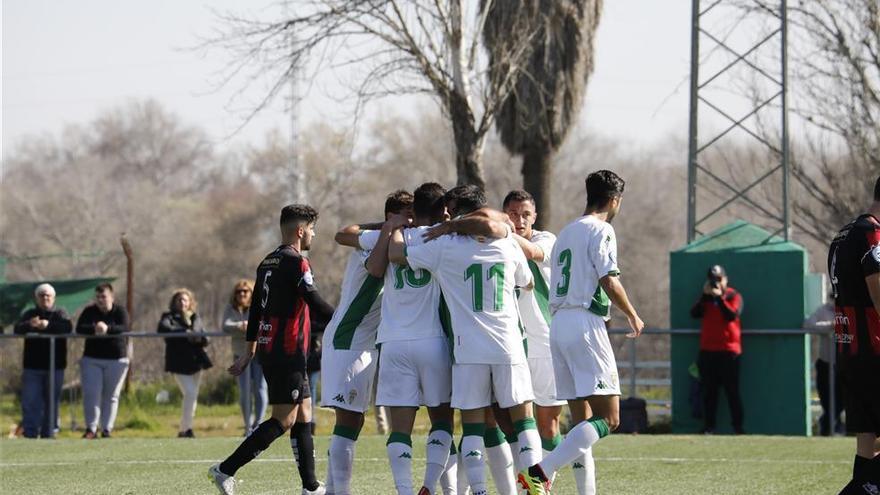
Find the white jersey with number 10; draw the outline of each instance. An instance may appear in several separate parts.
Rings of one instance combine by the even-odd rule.
[[[382,298],[381,321],[378,328],[377,343],[426,339],[443,336],[439,308],[441,293],[439,285],[427,269],[414,269],[408,266],[389,263],[385,273],[384,284],[385,288]],[[422,235],[429,227],[415,227],[402,230],[406,246],[416,246],[424,243]],[[372,249],[378,239],[380,231],[367,231],[360,235],[360,245],[366,249]]]

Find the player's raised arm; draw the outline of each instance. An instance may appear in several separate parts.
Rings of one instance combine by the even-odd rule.
[[[491,215],[483,214],[469,214],[433,227],[424,233],[424,240],[429,241],[435,239],[443,235],[454,233],[464,235],[469,235],[482,236],[496,238],[504,238],[510,233],[511,229],[506,222],[494,219]]]
[[[550,253],[545,251],[540,245],[525,238],[514,232],[513,237],[514,239],[520,247],[527,260],[539,262],[543,262]]]
[[[411,219],[407,215],[397,214],[392,214],[383,225],[376,241],[365,264],[367,271],[374,277],[384,277],[385,272],[389,262],[389,243],[392,233],[411,223]]]
[[[354,224],[343,227],[337,232],[334,238],[337,243],[344,246],[356,248],[360,248],[359,237],[362,232],[366,230],[380,230],[384,224],[383,222],[374,222],[372,223]]]
[[[399,229],[395,229],[392,233],[389,239],[388,250],[388,257],[390,262],[402,265],[408,265],[406,257],[406,246],[402,231]]]

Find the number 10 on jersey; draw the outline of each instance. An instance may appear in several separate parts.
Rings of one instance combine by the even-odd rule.
[[[470,280],[472,285],[472,303],[474,312],[483,312],[483,295],[484,273],[484,265],[476,263],[471,265],[464,271],[464,281]],[[504,263],[497,263],[489,265],[485,271],[485,282],[494,281],[495,287],[493,301],[493,311],[500,311],[503,309],[504,279],[505,275],[504,270]]]

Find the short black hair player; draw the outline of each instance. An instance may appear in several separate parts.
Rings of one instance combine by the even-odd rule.
[[[835,308],[834,326],[838,365],[844,392],[847,432],[856,435],[856,452],[852,479],[840,494],[880,494],[880,315],[880,213],[880,178],[875,182],[873,201],[868,210],[844,227],[833,239],[829,251],[828,268],[831,279]]]
[[[321,495],[325,493],[324,485],[316,480],[314,468],[314,447],[310,426],[312,410],[306,365],[310,338],[310,320],[329,321],[334,309],[322,299],[315,288],[310,264],[301,253],[310,249],[318,214],[311,206],[295,204],[286,206],[281,210],[280,223],[282,244],[263,259],[258,268],[246,335],[247,351],[229,369],[230,374],[239,375],[245,370],[255,354],[261,362],[267,383],[272,416],[260,425],[225,461],[210,468],[209,474],[222,494],[234,494],[234,476],[237,470],[257,456],[277,438],[290,429],[291,444],[303,484],[302,494]]]

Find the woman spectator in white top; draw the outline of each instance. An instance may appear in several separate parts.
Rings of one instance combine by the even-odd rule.
[[[101,436],[106,438],[111,436],[117,414],[119,397],[125,377],[129,367],[126,337],[117,338],[86,338],[80,369],[83,394],[83,404],[86,430],[83,439],[96,439],[100,420]],[[129,318],[124,308],[114,303],[114,294],[112,284],[102,283],[95,287],[95,303],[86,307],[78,319],[75,333],[91,335],[120,335],[129,331]]]
[[[260,424],[267,408],[268,400],[267,384],[264,378],[261,366],[257,360],[252,360],[244,372],[238,375],[239,395],[239,401],[244,423],[245,436],[249,436],[252,431]],[[231,335],[231,340],[233,359],[236,360],[247,352],[245,339],[253,289],[253,282],[243,278],[235,284],[229,305],[225,308],[223,316],[223,331]]]

